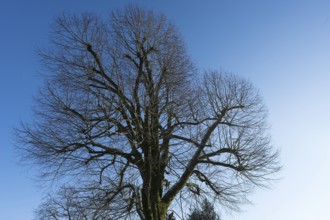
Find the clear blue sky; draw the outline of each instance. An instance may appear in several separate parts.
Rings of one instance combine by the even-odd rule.
[[[244,212],[223,216],[225,220],[290,220],[294,219],[305,220],[329,220],[330,176],[330,61],[330,2],[315,0],[211,0],[205,1],[179,0],[137,0],[138,5],[163,12],[176,23],[186,43],[191,55],[201,70],[212,68],[221,69],[237,73],[250,79],[260,90],[269,109],[271,129],[274,144],[281,149],[281,156],[284,169],[281,174],[282,179],[272,190],[258,191],[251,195],[252,205],[244,206]],[[20,120],[29,121],[32,116],[32,99],[41,84],[41,80],[37,73],[40,67],[34,51],[37,46],[47,46],[49,27],[54,17],[64,11],[78,12],[85,11],[97,12],[104,16],[112,9],[122,7],[132,1],[114,0],[81,1],[73,0],[58,0],[54,1],[36,0],[0,0],[0,7],[0,135],[0,220],[28,220],[32,218],[34,210],[41,201],[42,191],[33,179],[35,172],[18,165],[14,150],[12,136],[12,128],[18,125]]]

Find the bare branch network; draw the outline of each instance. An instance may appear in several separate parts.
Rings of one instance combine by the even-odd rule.
[[[124,10],[113,12],[110,20],[105,20],[95,15],[86,13],[79,16],[64,14],[56,19],[51,34],[51,43],[48,49],[40,51],[40,56],[47,69],[46,83],[40,93],[35,110],[35,121],[30,125],[23,125],[17,132],[20,149],[24,158],[28,158],[42,168],[42,177],[69,180],[69,185],[64,185],[57,195],[46,201],[37,212],[39,219],[133,219],[155,220],[166,219],[169,208],[184,217],[191,202],[211,198],[226,208],[237,209],[239,205],[247,201],[246,196],[254,187],[266,184],[279,169],[278,153],[271,145],[266,119],[267,111],[258,92],[251,83],[234,74],[212,71],[198,75],[176,27],[163,16],[135,7],[128,7]]]

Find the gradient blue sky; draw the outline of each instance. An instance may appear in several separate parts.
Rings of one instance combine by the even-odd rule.
[[[290,220],[294,219],[305,220],[315,219],[322,220],[329,220],[330,180],[330,64],[330,2],[315,0],[211,0],[205,1],[179,0],[148,0],[131,1],[115,0],[58,0],[54,1],[36,0],[0,0],[0,9],[0,151],[0,220],[28,220],[32,218],[34,210],[41,201],[43,191],[34,180],[35,172],[17,164],[18,159],[14,152],[12,136],[12,128],[18,125],[20,120],[27,121],[31,120],[32,101],[42,81],[37,73],[40,68],[37,57],[34,52],[35,48],[47,46],[49,27],[54,17],[64,11],[78,12],[91,11],[106,15],[110,10],[122,7],[133,1],[141,6],[163,12],[176,23],[187,45],[189,52],[200,70],[214,68],[237,73],[251,80],[260,90],[269,109],[271,129],[274,145],[280,148],[282,161],[284,168],[281,174],[282,180],[277,183],[272,190],[258,191],[251,195],[252,205],[244,206],[244,212],[223,216],[225,220]]]

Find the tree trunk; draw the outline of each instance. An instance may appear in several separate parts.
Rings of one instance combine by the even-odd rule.
[[[168,207],[169,207],[169,203],[165,203],[161,201],[162,195],[161,196],[161,191],[157,190],[159,189],[158,184],[154,183],[152,184],[144,184],[145,189],[142,189],[142,196],[143,210],[145,218],[145,220],[166,220],[166,216]],[[155,181],[155,179],[152,180]]]

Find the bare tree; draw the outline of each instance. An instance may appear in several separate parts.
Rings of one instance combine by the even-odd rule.
[[[107,208],[108,204],[106,198],[106,193],[104,193],[104,190],[98,189],[80,189],[73,188],[69,186],[65,186],[60,188],[60,189],[57,193],[49,194],[44,200],[40,207],[36,210],[35,215],[35,220],[67,220],[65,219],[74,220],[105,220],[114,219],[112,217],[111,209]],[[121,218],[123,216],[114,216],[117,218]]]
[[[35,120],[31,125],[24,124],[17,131],[19,146],[24,158],[28,158],[41,168],[42,177],[67,183],[76,190],[74,194],[83,199],[83,194],[95,195],[89,198],[108,215],[108,219],[130,219],[164,220],[169,208],[183,212],[186,205],[195,198],[213,197],[225,207],[236,209],[238,205],[247,201],[246,196],[255,186],[263,186],[279,169],[278,152],[272,148],[268,133],[266,118],[267,112],[257,90],[246,80],[232,74],[215,71],[206,72],[202,78],[197,75],[183,42],[174,25],[163,16],[133,6],[121,11],[113,12],[110,21],[104,20],[98,16],[86,13],[79,16],[65,14],[57,18],[52,29],[50,47],[40,52],[41,58],[47,69],[46,83],[40,93],[35,110]]]

